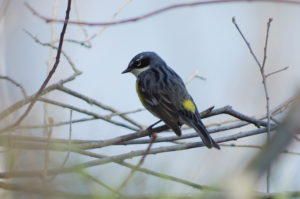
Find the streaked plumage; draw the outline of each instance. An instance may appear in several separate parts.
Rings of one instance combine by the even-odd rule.
[[[140,100],[146,109],[166,123],[178,136],[181,136],[181,130],[180,128],[181,124],[186,124],[191,127],[194,128],[201,138],[204,144],[209,148],[214,147],[219,149],[220,148],[210,136],[201,120],[196,106],[192,98],[189,94],[181,78],[154,52],[144,52],[137,55],[131,60],[127,69],[122,73],[131,72],[137,77],[136,84],[136,89]]]

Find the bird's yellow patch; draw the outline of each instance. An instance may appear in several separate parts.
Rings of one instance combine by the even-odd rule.
[[[138,81],[136,81],[136,91],[139,98],[142,103],[143,103],[143,102],[139,89]]]
[[[194,113],[196,109],[196,108],[194,104],[190,99],[187,99],[182,102],[182,107],[183,105],[184,109],[190,111]]]

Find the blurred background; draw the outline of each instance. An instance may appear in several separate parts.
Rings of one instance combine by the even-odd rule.
[[[79,41],[83,41],[95,34],[94,38],[90,40],[91,47],[87,47],[71,42],[64,42],[63,48],[83,74],[65,86],[124,112],[143,108],[135,92],[135,76],[121,74],[133,56],[143,51],[155,51],[186,81],[196,71],[207,80],[194,79],[187,86],[200,111],[212,106],[219,107],[229,105],[240,112],[250,116],[260,116],[266,113],[264,92],[259,69],[241,37],[232,23],[234,17],[256,53],[259,60],[263,60],[263,50],[268,19],[272,17],[266,66],[266,72],[272,72],[289,65],[289,69],[269,78],[268,82],[271,108],[275,107],[292,96],[299,87],[300,71],[300,36],[300,6],[288,4],[255,2],[238,2],[222,4],[208,5],[176,9],[136,22],[106,27],[69,25],[65,38]],[[56,52],[37,43],[25,33],[24,29],[43,42],[52,42],[58,39],[62,27],[61,23],[47,23],[34,15],[24,6],[24,2],[28,3],[38,12],[45,16],[64,19],[67,1],[51,0],[0,0],[0,75],[8,76],[22,84],[29,96],[37,91],[45,78],[54,61]],[[147,156],[143,167],[158,171],[204,185],[217,184],[221,179],[228,178],[243,166],[259,150],[250,148],[222,147],[221,151],[199,148]],[[106,22],[135,17],[166,6],[191,1],[179,0],[116,0],[112,1],[96,0],[73,0],[71,19],[87,22]],[[129,195],[160,194],[179,194],[194,195],[200,193],[197,189],[137,172],[124,191]],[[273,164],[271,174],[271,192],[293,191],[300,189],[299,178],[300,157],[296,155],[284,154]],[[134,132],[125,128],[121,128],[101,120],[94,120],[89,122],[74,124],[72,128],[72,139],[103,140]],[[31,125],[43,124],[49,116],[56,122],[69,120],[69,110],[43,104],[38,102],[31,113],[22,124]],[[86,169],[88,173],[101,180],[112,187],[117,187],[130,169],[111,163]],[[79,178],[70,174],[60,176],[50,183],[54,186],[61,186],[54,181],[63,182],[64,189],[83,193],[90,192],[106,193],[108,191],[93,184],[74,180]],[[44,152],[28,151],[15,151],[17,157],[12,164],[24,169],[43,169]],[[0,111],[22,99],[22,94],[15,86],[4,80],[0,80]],[[72,97],[56,91],[46,95],[49,98],[103,114],[107,113]],[[146,149],[146,144],[132,146],[115,146],[92,151],[107,155],[114,155],[138,149]],[[51,80],[50,84],[72,75],[72,70],[63,57],[57,71]],[[143,125],[147,126],[158,120],[146,110],[129,115]],[[261,144],[265,142],[266,134],[244,138],[230,143],[243,144]],[[68,138],[68,126],[54,128],[52,138]],[[65,153],[50,152],[52,168],[64,160]],[[32,130],[17,130],[23,135],[43,136],[45,132],[42,128]],[[71,154],[69,164],[82,162],[92,159]],[[204,123],[208,125],[229,118],[224,116],[205,119]],[[23,111],[19,111],[2,121],[1,128],[16,118]],[[266,184],[264,176],[258,183],[257,190],[264,192]],[[296,142],[288,147],[294,151],[300,150],[299,146]],[[245,127],[221,134],[230,134],[249,129]],[[2,168],[2,172],[7,164],[7,156],[3,155]],[[82,114],[73,111],[73,119],[82,118]],[[133,163],[138,162],[139,158],[134,158],[127,161]],[[154,144],[155,148],[169,144]],[[12,198],[27,198],[16,194]],[[213,137],[221,136],[215,133]]]

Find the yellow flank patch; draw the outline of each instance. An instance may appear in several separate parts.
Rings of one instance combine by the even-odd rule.
[[[138,81],[136,81],[136,91],[141,102],[143,103],[143,101],[139,91]]]
[[[194,104],[191,100],[187,99],[183,101],[182,106],[183,106],[185,110],[190,111],[194,113],[196,109],[196,108]]]

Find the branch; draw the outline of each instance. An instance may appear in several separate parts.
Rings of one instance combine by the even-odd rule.
[[[53,190],[47,189],[47,186],[41,186],[43,185],[37,186],[33,186],[30,182],[30,184],[23,183],[21,184],[2,182],[4,181],[0,181],[0,188],[2,189],[20,192],[23,192],[33,194],[44,195],[47,199],[48,197],[61,198],[80,199],[95,198],[90,196],[92,195],[84,195],[76,193],[71,193],[57,190]]]
[[[60,151],[67,151],[72,148],[79,149],[90,149],[99,148],[111,145],[119,145],[142,144],[148,144],[152,141],[149,139],[144,139],[132,140],[137,138],[144,137],[149,135],[149,133],[142,131],[142,132],[138,132],[131,134],[129,139],[125,134],[125,138],[121,136],[106,140],[99,141],[79,140],[71,140],[72,145],[71,148],[67,146],[68,140],[62,139],[51,139],[51,145],[49,146],[45,144],[47,141],[46,139],[41,137],[21,136],[4,135],[0,136],[2,142],[0,142],[0,146],[5,146],[31,150],[42,150],[46,149]],[[196,133],[191,133],[180,136],[182,137],[175,136],[163,137],[157,138],[155,142],[173,142],[179,140],[187,139],[196,137],[200,136]],[[224,131],[242,127],[249,123],[242,121],[241,122],[235,123],[228,125],[217,127],[212,129],[208,129],[208,132],[211,133],[224,132]],[[157,127],[157,129],[161,129],[166,126]],[[147,135],[142,135],[144,132]],[[118,141],[122,139],[125,141]],[[34,143],[36,142],[43,142],[41,143]],[[154,131],[158,131],[155,128]],[[131,137],[136,136],[136,138]]]
[[[80,174],[84,177],[91,180],[96,183],[110,191],[115,194],[119,196],[121,196],[121,194],[116,190],[109,186],[93,176],[84,171],[81,171]]]
[[[58,66],[60,61],[60,57],[63,44],[64,37],[66,30],[69,18],[70,11],[71,7],[71,0],[68,0],[68,6],[67,4],[66,14],[63,27],[60,35],[60,39],[57,52],[56,59],[56,60],[52,68],[47,77],[44,81],[42,85],[38,91],[33,98],[26,110],[19,118],[16,122],[3,128],[4,129],[0,129],[0,133],[6,132],[7,131],[19,125],[28,114],[31,110],[38,98],[43,92],[48,83],[55,72]]]
[[[121,112],[110,106],[104,104],[98,101],[84,95],[73,90],[68,88],[61,85],[58,89],[59,90],[70,95],[71,95],[84,101],[91,105],[96,105],[96,106],[105,110],[107,110],[118,115],[126,121],[134,125],[140,129],[144,129],[145,127],[137,122],[133,120],[127,116],[123,114],[121,114]]]
[[[283,68],[270,73],[266,75],[265,74],[265,78],[267,78],[273,75],[286,70],[290,67],[288,66],[287,66]]]
[[[27,94],[23,86],[22,85],[11,78],[7,76],[4,76],[0,75],[0,79],[3,79],[8,81],[15,85],[16,87],[20,88],[20,89],[22,93],[24,98],[27,98]]]
[[[129,181],[133,176],[135,172],[136,172],[138,168],[140,168],[143,163],[144,163],[145,159],[149,152],[152,146],[155,141],[156,137],[157,138],[156,134],[152,134],[151,137],[152,137],[151,141],[148,145],[146,150],[144,154],[139,161],[137,165],[133,168],[132,168],[130,173],[129,174],[121,184],[118,189],[118,191],[120,191],[127,185]]]
[[[88,149],[99,148],[111,145],[117,145],[122,144],[120,145],[135,144],[145,144],[149,143],[149,139],[145,140],[133,140],[134,139],[143,137],[147,136],[152,133],[162,133],[160,132],[170,129],[165,125],[163,125],[152,129],[148,129],[139,131],[129,134],[105,140],[99,141],[81,141],[79,147],[82,149]],[[229,130],[236,128],[239,128],[250,123],[242,121],[240,122],[235,122],[231,124],[218,127],[210,129],[208,129],[209,133],[214,133]],[[186,134],[180,137],[176,136],[172,136],[163,138],[157,138],[155,142],[168,142],[182,139],[186,139],[195,137],[199,137],[195,132],[190,134]],[[203,113],[207,115],[210,114],[212,115],[221,114],[229,110],[230,112],[231,108],[227,106],[222,108],[212,110],[208,113],[206,109]],[[61,143],[64,141],[57,139],[53,139],[53,145],[49,146],[54,150],[67,150],[67,147],[63,145],[58,145],[54,143]],[[16,143],[15,147],[24,147],[28,149],[37,149],[46,148],[42,145],[29,144],[29,146],[25,144],[20,143]],[[10,136],[8,139],[11,138],[15,140],[25,139],[30,140],[30,138]],[[42,143],[42,138],[34,138],[33,141],[41,141]],[[263,124],[265,122],[259,122],[259,120],[253,119],[256,123]],[[69,107],[76,111],[77,108]],[[8,143],[8,141],[2,143],[2,145]],[[65,105],[68,107],[71,105]],[[273,124],[272,127],[276,127]],[[81,109],[77,111],[82,111]],[[80,143],[76,141],[75,143]],[[128,141],[132,140],[134,141]],[[93,114],[95,113],[90,113]]]
[[[14,141],[20,141],[41,142],[47,142],[45,138],[39,137],[26,136],[14,135],[0,135],[0,141],[1,139],[4,143],[8,143]],[[278,105],[271,111],[273,115],[280,114],[293,104],[294,104],[297,99],[297,96],[293,96],[288,99],[284,102]],[[241,122],[231,121],[234,122],[230,124],[225,126],[224,125],[218,128],[209,129],[210,134],[211,133],[215,133],[220,131],[224,131],[236,128],[242,127],[248,124],[248,122],[240,121]],[[214,107],[210,107],[209,109],[205,110],[200,113],[200,116],[205,118],[209,116],[209,114],[214,115],[220,114],[223,111],[227,109],[227,106],[222,108],[216,109],[213,110]],[[76,139],[75,141],[74,139],[70,141],[73,144],[78,144],[94,142],[96,141],[91,140],[80,140]],[[61,139],[51,139],[51,143],[60,143],[67,144],[69,140]],[[198,136],[195,134],[186,134],[181,137],[173,136],[174,138],[181,139],[189,138]],[[76,120],[73,120],[72,123],[91,120],[96,118],[91,117],[93,118],[88,118]],[[41,128],[45,126],[35,125],[37,126],[25,126],[21,128]],[[170,139],[170,141],[174,141],[176,139],[170,138],[158,138],[157,137],[156,142],[158,142],[163,139]],[[68,122],[57,123],[57,126],[68,124],[69,124],[69,120]],[[150,141],[148,140],[141,140],[143,143],[147,143]],[[141,144],[140,140],[139,140],[134,141],[138,144]],[[128,142],[123,142],[119,144],[127,144],[127,143]],[[264,119],[265,117],[260,116],[259,118]],[[266,124],[267,123],[263,121],[262,125]],[[259,123],[260,123],[259,120],[254,122]],[[134,143],[128,143],[128,144],[136,144]],[[223,125],[223,122],[219,123]],[[216,126],[220,126],[218,125],[216,124]],[[103,141],[98,141],[101,142]]]
[[[55,175],[63,173],[77,172],[85,168],[106,164],[112,162],[120,161],[133,158],[133,157],[142,156],[145,154],[146,150],[137,150],[131,152],[113,156],[100,159],[68,167],[56,169],[48,170],[47,175]],[[159,147],[149,150],[148,154],[156,154],[175,151],[179,151],[189,149],[196,148],[204,146],[203,142],[192,142],[194,143],[179,144],[172,146]],[[215,142],[219,143],[236,140],[242,138],[255,135],[261,134],[266,132],[268,128],[261,128],[253,130],[247,131],[219,138],[215,138]],[[43,170],[39,171],[24,171],[4,172],[0,173],[0,178],[24,177],[39,177],[43,175]],[[71,149],[75,152],[77,152],[76,149]],[[274,130],[275,128],[270,129]]]
[[[73,21],[69,21],[69,24],[79,25],[92,26],[109,26],[123,24],[130,23],[146,19],[147,18],[157,15],[170,10],[181,8],[189,7],[193,7],[203,5],[218,4],[222,4],[236,2],[264,2],[277,3],[294,4],[299,5],[300,3],[299,1],[293,0],[213,0],[211,1],[198,1],[187,3],[183,3],[171,5],[163,8],[158,9],[140,16],[121,20],[112,22],[94,22],[96,23],[89,22]],[[43,20],[47,23],[51,23],[55,22],[60,23],[64,23],[65,21],[66,20],[62,20],[50,18],[44,16],[33,9],[29,4],[25,2],[25,6],[32,12],[32,14]]]
[[[231,147],[246,148],[259,149],[263,149],[264,146],[263,145],[259,145],[245,144],[237,144],[231,143],[233,144],[220,144],[220,146]],[[300,152],[293,151],[287,150],[286,149],[281,152],[282,153],[293,155],[300,155]]]
[[[62,126],[67,125],[69,125],[70,122],[73,124],[76,123],[84,122],[93,120],[97,120],[100,118],[89,117],[87,118],[77,119],[70,121],[66,121],[54,123],[53,126],[54,127]],[[138,109],[134,110],[125,112],[117,113],[113,113],[106,115],[102,116],[109,119],[110,119],[117,116],[122,116],[130,114],[139,112],[144,110],[146,109]],[[43,125],[43,124],[41,125],[23,125],[25,126],[19,125],[21,126],[16,127],[16,129],[32,129],[43,128],[47,128],[51,126],[48,124]]]
[[[232,22],[235,26],[238,31],[243,39],[249,50],[251,55],[252,55],[255,61],[261,70],[262,66],[258,60],[258,59],[255,54],[250,44],[245,37],[243,33],[240,29],[237,23],[236,22],[235,17],[232,17]]]
[[[9,115],[22,107],[27,104],[34,100],[34,96],[35,97],[37,93],[34,94],[30,96],[25,99],[19,101],[7,108],[0,113],[0,121]],[[40,95],[41,96],[54,90],[55,90],[61,85],[73,80],[79,75],[82,73],[76,73],[67,78],[59,81],[60,82],[51,85],[45,88]]]
[[[58,50],[58,47],[57,47],[50,43],[45,43],[40,41],[37,37],[32,35],[29,31],[25,30],[24,31],[25,33],[37,43],[43,46],[47,46],[53,49]],[[75,74],[76,73],[81,73],[76,67],[72,60],[71,59],[67,54],[66,52],[61,49],[61,53],[65,58],[67,60],[71,67]]]
[[[225,106],[225,107],[217,109],[212,110],[208,115],[203,118],[207,117],[223,113],[223,114],[227,114],[237,118],[241,120],[246,121],[253,124],[258,127],[261,126],[267,126],[267,123],[264,121],[253,118],[245,115],[239,112],[234,110],[231,106]]]
[[[269,32],[271,23],[273,19],[271,18],[269,18],[269,20],[267,24],[267,29],[265,42],[264,51],[264,55],[262,65],[262,69],[263,71],[265,66],[267,55],[267,51],[269,36]]]
[[[201,190],[203,189],[208,190],[213,190],[215,191],[220,190],[215,187],[203,185],[196,184],[186,180],[178,178],[168,175],[151,170],[144,168],[140,167],[136,167],[136,166],[129,163],[127,163],[123,161],[114,161],[114,163],[127,167],[131,169],[136,169],[136,170],[141,172],[147,174],[157,177],[175,182],[176,182],[195,188]],[[90,157],[99,158],[105,158],[109,156],[102,155],[88,151],[80,151],[79,154],[85,155]]]
[[[93,112],[76,107],[68,104],[66,104],[56,101],[44,98],[39,98],[38,100],[43,102],[58,106],[64,108],[68,108],[68,109],[88,115],[93,116],[95,118],[97,118],[113,124],[117,126],[120,126],[135,131],[139,129],[135,128],[134,128],[125,124],[113,120],[108,118],[108,117],[103,116]]]

